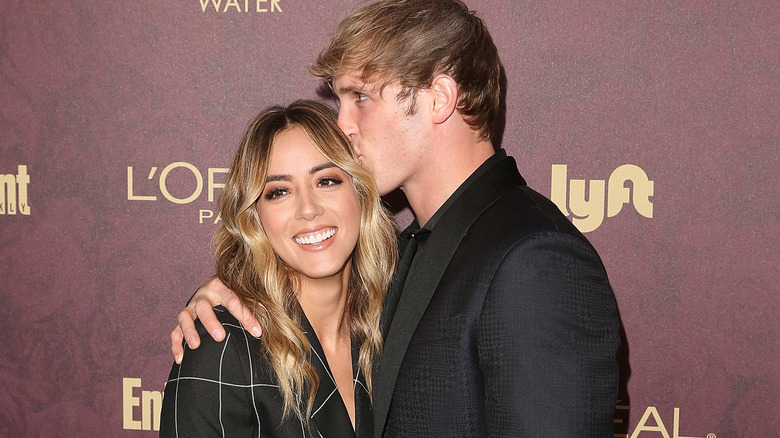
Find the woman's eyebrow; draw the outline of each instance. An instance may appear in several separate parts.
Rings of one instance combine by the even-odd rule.
[[[270,182],[283,181],[289,181],[292,179],[290,175],[268,175],[266,179],[266,183]]]
[[[312,175],[323,170],[331,168],[337,167],[333,162],[327,162],[322,164],[314,166],[309,170],[309,174]],[[268,182],[285,181],[291,181],[292,177],[289,175],[268,175],[266,179],[266,183]]]
[[[312,167],[309,173],[313,175],[314,174],[320,171],[331,168],[336,167],[337,167],[334,163],[330,162],[328,162]]]

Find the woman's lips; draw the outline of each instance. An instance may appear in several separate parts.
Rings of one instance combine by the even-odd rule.
[[[293,239],[296,243],[304,245],[316,245],[325,241],[329,239],[335,235],[337,228],[333,227],[329,227],[324,229],[313,232],[301,233],[293,237]]]

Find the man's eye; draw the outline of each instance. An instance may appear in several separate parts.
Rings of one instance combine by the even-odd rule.
[[[357,93],[357,101],[363,101],[368,99],[368,96],[362,93]]]

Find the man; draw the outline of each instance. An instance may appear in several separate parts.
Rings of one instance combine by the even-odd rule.
[[[493,148],[491,136],[498,109],[500,64],[497,50],[483,22],[457,0],[390,0],[368,5],[346,17],[338,26],[327,49],[321,53],[311,72],[328,80],[339,100],[339,125],[351,140],[363,163],[373,174],[382,195],[399,188],[405,193],[416,219],[401,236],[402,257],[398,275],[386,298],[383,320],[385,347],[375,373],[373,392],[375,435],[391,437],[478,436],[525,437],[611,437],[618,378],[619,323],[616,305],[605,271],[595,250],[550,201],[526,186],[512,158]],[[179,316],[180,326],[172,334],[174,356],[180,359],[182,335],[193,348],[198,344],[192,320],[196,313],[217,340],[223,333],[210,312],[213,305],[226,304],[250,330],[258,330],[257,324],[222,285],[215,280],[199,293]]]

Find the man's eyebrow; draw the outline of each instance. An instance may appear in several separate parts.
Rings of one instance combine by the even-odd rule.
[[[337,87],[335,85],[331,85],[332,91],[338,95],[353,93],[357,94],[362,93],[366,93],[366,87],[364,86],[348,85]]]

